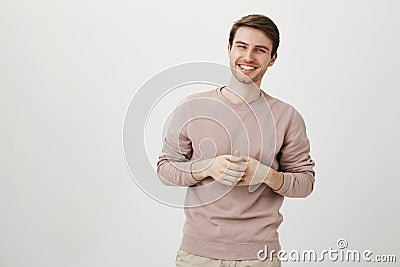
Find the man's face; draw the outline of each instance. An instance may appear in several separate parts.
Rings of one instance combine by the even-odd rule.
[[[273,65],[276,59],[277,53],[271,58],[271,53],[273,46],[273,41],[269,38],[260,30],[249,27],[240,27],[237,31],[231,45],[228,45],[228,52],[230,59],[230,66],[232,69],[233,74],[241,83],[249,83],[254,82],[259,88],[261,83],[262,78],[268,67]]]

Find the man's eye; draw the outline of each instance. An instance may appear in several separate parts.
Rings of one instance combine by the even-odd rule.
[[[238,45],[239,48],[247,48],[243,45]]]
[[[257,49],[256,51],[261,53],[265,53],[266,51],[262,49]]]

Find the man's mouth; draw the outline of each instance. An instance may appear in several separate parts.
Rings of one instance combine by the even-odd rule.
[[[248,73],[249,73],[255,70],[257,67],[250,65],[242,64],[238,64],[239,68],[243,71],[241,72]]]

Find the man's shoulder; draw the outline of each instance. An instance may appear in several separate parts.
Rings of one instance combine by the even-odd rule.
[[[268,94],[263,91],[265,97],[270,107],[273,112],[286,113],[293,114],[291,113],[296,112],[296,108],[292,105],[276,97],[274,97]]]
[[[303,117],[299,111],[292,105],[286,102],[275,97],[268,95],[267,94],[266,98],[273,115],[275,121],[279,121],[284,122],[289,125],[304,125],[304,121]]]

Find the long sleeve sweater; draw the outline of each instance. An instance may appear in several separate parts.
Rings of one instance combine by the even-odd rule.
[[[303,118],[294,107],[269,95],[263,91],[258,99],[247,105],[231,103],[221,92],[221,87],[217,89],[188,96],[175,110],[157,165],[157,171],[161,181],[167,185],[187,186],[185,214],[186,218],[181,245],[181,249],[192,254],[210,258],[230,260],[246,260],[257,259],[257,253],[267,246],[268,251],[281,249],[277,230],[284,218],[279,211],[285,197],[304,198],[312,192],[314,183],[314,162],[310,156],[310,146]],[[195,161],[232,153],[237,149],[243,155],[247,155],[284,174],[284,184],[276,191],[261,183],[255,191],[245,186],[228,187],[217,182],[210,176],[199,182],[191,175],[191,164]]]

